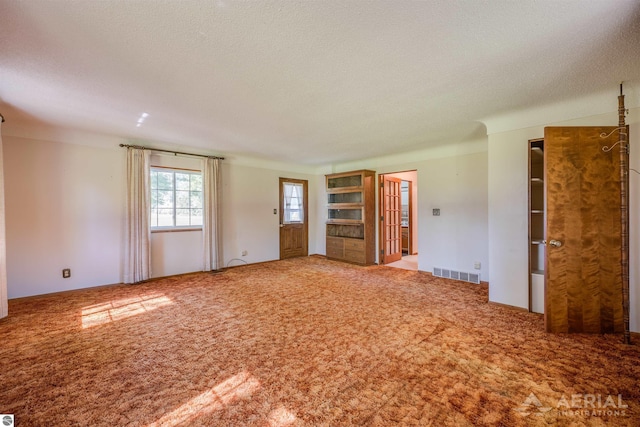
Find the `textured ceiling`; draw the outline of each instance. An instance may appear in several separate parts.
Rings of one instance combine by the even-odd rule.
[[[40,123],[123,137],[133,140],[196,147],[217,153],[247,155],[305,164],[325,164],[424,148],[487,135],[482,119],[603,91],[615,91],[619,81],[640,81],[640,2],[619,0],[372,1],[368,2],[344,1],[80,1],[0,0],[0,110],[10,123]],[[140,127],[135,126],[142,112],[150,114]]]

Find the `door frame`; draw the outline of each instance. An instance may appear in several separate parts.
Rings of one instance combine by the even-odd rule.
[[[380,220],[379,222],[380,226],[379,241],[379,264],[383,265],[387,263],[386,259],[388,255],[385,253],[386,245],[385,216],[386,209],[385,204],[387,197],[386,187],[384,184],[385,178],[400,181],[398,188],[398,198],[400,199],[396,235],[398,236],[400,258],[390,262],[394,262],[402,259],[402,230],[400,218],[401,218],[401,187],[402,179],[396,177],[391,174],[379,174],[379,216]]]
[[[529,243],[528,248],[528,286],[528,311],[533,313],[533,281],[532,276],[533,272],[532,259],[533,246],[531,242],[533,238],[532,221],[531,215],[532,207],[532,158],[532,147],[536,144],[542,144],[544,147],[544,138],[528,139],[528,206],[528,239]],[[546,191],[543,187],[543,209],[545,213],[543,215],[543,241],[546,241]],[[544,271],[544,286],[546,289],[546,271]],[[543,163],[543,174],[544,172],[544,161]],[[546,245],[545,247],[545,254],[546,252]]]
[[[415,251],[414,250],[413,227],[414,227],[413,214],[413,181],[407,180],[402,180],[408,182],[408,255],[413,255]]]
[[[407,181],[409,184],[409,208],[408,216],[409,218],[409,250],[408,255],[416,255],[417,251],[417,239],[413,239],[413,233],[415,225],[414,218],[414,210],[415,202],[413,194],[413,187],[416,183],[417,179],[417,170],[413,169],[411,170],[401,171],[379,174],[378,185],[379,190],[378,195],[378,211],[379,213],[377,222],[379,226],[382,222],[378,219],[383,215],[384,209],[384,192],[383,177],[387,175],[392,177],[399,178],[395,175],[401,175],[409,173],[415,173],[415,179],[407,179],[400,177],[401,181]],[[380,253],[384,250],[384,237],[382,227],[379,227],[378,238],[378,259],[380,265],[384,265],[384,257],[380,257]],[[400,227],[400,234],[401,232],[401,225]]]
[[[284,200],[283,183],[287,182],[299,184],[303,184],[303,210],[304,220],[302,224],[304,236],[304,241],[303,253],[299,256],[308,256],[309,250],[309,228],[308,213],[309,209],[308,186],[308,180],[279,177],[279,230],[278,228],[279,236],[279,259],[286,259],[291,257],[283,258],[282,228],[286,227],[283,220],[284,218]]]

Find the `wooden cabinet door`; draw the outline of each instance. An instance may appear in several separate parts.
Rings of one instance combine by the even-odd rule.
[[[614,132],[615,127],[547,127],[545,131],[544,143],[546,204],[547,214],[546,234],[547,246],[546,250],[545,323],[548,332],[602,333],[623,332],[621,263],[621,211],[619,161],[618,146],[609,152],[603,152],[602,147],[613,145],[618,139],[618,131]],[[601,138],[600,134],[613,132],[609,138]]]
[[[380,211],[382,216],[381,221],[382,243],[380,264],[385,264],[400,260],[402,255],[401,216],[401,179],[389,177],[382,175],[380,178],[381,184]]]

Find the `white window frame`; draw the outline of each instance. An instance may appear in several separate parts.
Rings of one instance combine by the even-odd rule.
[[[150,226],[152,232],[179,231],[202,230],[203,225],[176,225],[176,210],[178,209],[176,206],[176,191],[185,191],[183,190],[176,190],[176,173],[181,174],[197,175],[203,178],[203,174],[201,170],[176,168],[159,166],[150,166],[150,192],[157,191],[152,188],[152,180],[151,173],[156,172],[173,173],[173,202],[172,211],[173,225],[169,226],[165,225],[159,226]],[[203,201],[204,193],[203,189],[200,191],[201,195],[201,208],[187,208],[191,211],[193,209],[200,209],[204,213]],[[150,207],[150,224],[152,224],[153,209]],[[189,190],[191,200],[192,189]],[[154,205],[151,201],[149,205]],[[150,199],[152,200],[152,195],[150,195]]]
[[[304,214],[304,203],[307,203],[304,199],[303,183],[287,182],[283,182],[284,207],[283,220],[283,224],[300,224],[305,222]],[[295,200],[297,208],[292,208],[292,201]],[[290,186],[291,191],[287,193],[287,186]],[[291,218],[296,215],[299,219],[295,220]]]

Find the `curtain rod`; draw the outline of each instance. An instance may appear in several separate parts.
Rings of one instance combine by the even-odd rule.
[[[120,147],[129,148],[134,148],[153,151],[171,153],[175,155],[183,155],[199,157],[210,158],[222,160],[226,159],[223,157],[213,156],[198,154],[189,153],[176,151],[161,149],[147,147],[135,145],[119,144]]]

